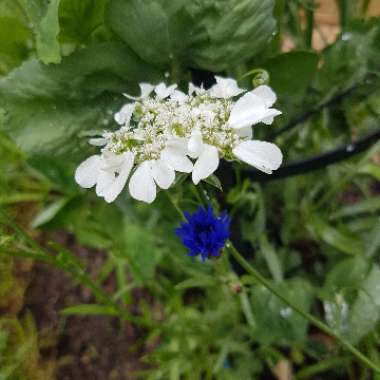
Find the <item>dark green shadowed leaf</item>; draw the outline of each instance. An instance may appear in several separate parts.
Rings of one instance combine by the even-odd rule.
[[[181,0],[176,0],[171,3],[164,0],[162,1],[149,0],[145,1],[133,0],[111,0],[108,9],[108,24],[138,55],[148,62],[159,66],[166,65],[181,53],[174,50],[175,47],[179,48],[180,44],[174,42],[174,38],[183,42],[182,49],[185,47],[184,35],[170,34],[171,29],[175,24],[175,18],[178,17],[177,13],[182,8],[185,1]]]
[[[291,96],[293,101],[300,98],[304,95],[307,88],[310,85],[317,70],[318,60],[318,55],[312,52],[294,51],[289,53],[281,54],[268,60],[263,64],[263,68],[269,72],[270,76],[270,84],[276,92],[280,100],[281,99]]]
[[[191,29],[192,36],[192,44],[189,48],[188,58],[191,65],[213,71],[221,71],[239,64],[257,55],[273,37],[276,25],[273,13],[275,1],[269,0],[264,1],[258,0],[222,0],[218,1],[208,0],[188,2],[187,8],[195,21]]]
[[[139,56],[148,62],[160,66],[167,66],[173,62],[179,62],[185,66],[191,66],[214,71],[220,71],[240,63],[256,55],[272,37],[275,27],[275,21],[272,15],[275,1],[243,0],[221,0],[217,2],[208,0],[203,0],[195,2],[156,0],[141,1],[135,0],[111,0],[108,10],[107,23]]]

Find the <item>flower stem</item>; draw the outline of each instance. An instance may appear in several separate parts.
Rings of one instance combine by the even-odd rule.
[[[267,280],[255,269],[251,266],[237,250],[230,241],[226,246],[233,256],[241,266],[261,284],[273,294],[316,327],[325,333],[335,338],[339,343],[356,357],[361,362],[376,372],[380,374],[380,368],[352,345],[322,322],[302,309],[284,296]]]

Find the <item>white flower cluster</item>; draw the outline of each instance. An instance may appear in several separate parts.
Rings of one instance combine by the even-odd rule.
[[[153,202],[156,196],[157,188],[168,189],[175,181],[175,172],[191,173],[193,182],[197,184],[214,173],[218,167],[220,158],[229,160],[238,159],[247,163],[268,174],[280,167],[282,160],[281,150],[275,145],[264,141],[252,140],[252,126],[260,122],[271,124],[280,111],[272,107],[276,100],[276,94],[267,86],[260,86],[249,92],[238,87],[237,83],[234,79],[216,77],[216,84],[208,90],[190,84],[188,94],[179,91],[176,86],[141,84],[141,96],[137,98],[126,95],[132,102],[127,104],[114,116],[115,120],[121,127],[115,132],[104,132],[102,137],[90,139],[91,145],[102,146],[101,154],[92,156],[80,164],[75,173],[75,178],[78,184],[86,189],[96,186],[96,194],[109,202],[113,202],[123,189],[129,179],[129,192],[133,198],[149,203]]]

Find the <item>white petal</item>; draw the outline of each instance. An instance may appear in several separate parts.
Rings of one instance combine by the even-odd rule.
[[[149,96],[154,89],[155,86],[151,84],[147,83],[142,83],[140,85],[139,84],[141,92],[140,99],[143,99]]]
[[[263,141],[254,140],[243,142],[233,149],[233,153],[237,158],[262,171],[270,175],[274,169],[275,170],[279,168],[282,162],[283,157],[281,151],[275,144],[270,143]]]
[[[117,112],[114,116],[115,121],[119,124],[122,125],[129,125],[130,121],[131,118],[135,108],[135,103],[130,103],[125,105],[124,105],[119,112]]]
[[[241,137],[244,138],[252,139],[253,135],[252,127],[250,125],[249,127],[239,128],[241,129],[236,129],[236,134]]]
[[[99,197],[103,197],[109,187],[111,186],[115,179],[115,174],[116,173],[103,170],[100,170],[96,186],[96,193]]]
[[[194,94],[195,93],[196,95],[200,95],[204,93],[205,93],[205,91],[203,87],[203,83],[201,87],[196,86],[192,83],[190,81],[188,88],[188,93],[190,96]]]
[[[88,158],[79,165],[76,170],[75,175],[75,180],[81,187],[85,188],[89,188],[94,187],[96,183],[98,178],[101,164],[101,155],[93,155]]]
[[[264,116],[261,121],[265,124],[267,125],[271,125],[273,123],[274,119],[274,117],[282,114],[282,112],[276,109],[272,108],[271,108],[266,111]]]
[[[196,130],[191,133],[191,136],[188,142],[188,153],[191,158],[198,158],[201,153],[203,149],[203,141],[201,132],[198,130]]]
[[[240,88],[235,80],[231,78],[224,78],[217,76],[215,76],[216,81],[217,83],[210,88],[209,93],[211,97],[220,98],[230,98],[238,95],[246,91],[246,90]]]
[[[167,87],[165,84],[166,83],[159,83],[155,88],[155,92],[158,98],[163,99],[164,99],[172,95],[173,94],[177,87],[177,85],[175,84]]]
[[[97,137],[99,138],[93,138],[89,139],[89,144],[95,146],[102,146],[106,145],[108,140],[106,138],[102,137]]]
[[[203,150],[195,164],[192,173],[192,179],[194,184],[198,184],[202,180],[208,177],[218,168],[219,162],[219,157],[218,152],[216,147],[206,144],[205,144]]]
[[[184,102],[189,97],[186,94],[181,91],[177,90],[176,90],[171,94],[170,98],[179,102]]]
[[[277,98],[276,94],[274,92],[269,86],[263,85],[254,89],[251,93],[261,98],[264,102],[266,106],[266,107],[270,107],[276,102]]]
[[[152,203],[156,196],[156,185],[153,178],[151,168],[151,162],[147,161],[139,165],[136,170],[133,174],[130,180],[129,185],[129,192],[133,198],[148,203]]]
[[[263,100],[257,96],[251,93],[247,93],[238,100],[233,107],[231,113],[229,120],[229,124],[231,127],[236,129],[250,126],[262,120],[263,115],[265,114],[266,108]]]
[[[173,168],[169,166],[166,162],[160,159],[153,162],[151,167],[152,171],[152,175],[156,183],[159,187],[163,189],[167,189],[171,186],[175,179],[175,172]]]
[[[187,157],[185,152],[181,149],[172,146],[172,147],[168,146],[161,153],[161,159],[165,161],[170,167],[177,171],[186,173],[190,173],[193,169],[193,165],[189,158]]]
[[[107,188],[102,191],[105,201],[109,203],[113,202],[122,191],[127,181],[134,163],[134,156],[132,152],[127,152],[122,155],[124,160],[122,165],[119,170],[117,176],[114,175],[114,179],[112,183]]]
[[[123,163],[125,158],[123,154],[116,154],[112,152],[106,151],[104,151],[102,155],[102,159],[101,164],[100,166],[102,170],[109,171],[118,172]]]
[[[134,100],[140,100],[145,98],[149,96],[154,89],[155,86],[148,83],[141,83],[139,86],[141,91],[141,95],[138,97],[134,97],[124,93],[123,95],[128,98]]]

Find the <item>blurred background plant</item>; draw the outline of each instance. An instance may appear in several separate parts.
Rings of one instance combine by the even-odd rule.
[[[0,0],[0,202],[1,210],[0,261],[0,379],[229,379],[380,379],[338,346],[337,342],[314,328],[226,258],[205,265],[189,259],[172,231],[180,220],[170,202],[190,211],[200,203],[188,180],[170,190],[171,201],[162,193],[151,207],[134,201],[125,193],[114,204],[106,205],[90,192],[82,192],[72,179],[77,164],[92,152],[86,137],[97,131],[115,127],[111,115],[124,102],[120,92],[137,93],[138,82],[166,80],[185,86],[188,81],[210,84],[214,73],[236,77],[246,88],[268,81],[278,95],[278,107],[284,114],[270,129],[257,127],[257,137],[272,137],[285,153],[285,163],[312,157],[346,143],[348,150],[355,148],[355,140],[380,127],[380,7],[378,1],[249,0],[151,1],[125,0]],[[204,188],[233,216],[232,238],[249,261],[299,306],[322,319],[380,366],[379,348],[380,286],[379,254],[380,250],[380,147],[376,140],[364,154],[310,173],[262,183],[251,179],[244,168],[226,166],[218,172],[224,188],[222,193],[209,183]]]

